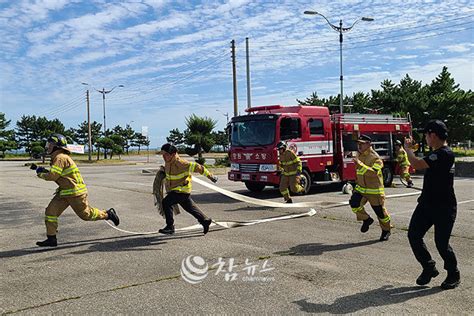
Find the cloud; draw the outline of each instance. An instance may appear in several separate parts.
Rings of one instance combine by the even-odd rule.
[[[471,50],[473,46],[472,44],[459,44],[455,45],[451,45],[442,47],[444,49],[445,49],[450,52],[456,52],[458,53],[467,52]]]

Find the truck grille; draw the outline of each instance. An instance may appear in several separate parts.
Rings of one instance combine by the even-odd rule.
[[[259,170],[259,165],[257,164],[240,164],[240,172],[258,172]]]

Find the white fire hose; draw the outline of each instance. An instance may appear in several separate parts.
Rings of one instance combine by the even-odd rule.
[[[266,207],[281,208],[298,208],[314,206],[318,206],[324,209],[337,207],[350,204],[347,202],[330,202],[326,201],[294,203],[285,203],[261,200],[226,190],[204,181],[194,176],[193,181],[197,183],[238,201]],[[315,208],[310,208],[310,212],[300,213],[264,219],[247,221],[213,221],[210,227],[217,226],[225,228],[232,228],[253,225],[268,222],[297,218],[314,216],[316,212]],[[164,216],[162,204],[163,194],[165,184],[164,177],[164,173],[159,170],[156,175],[153,186],[153,193],[155,201],[155,205],[159,211],[160,215]],[[159,231],[141,232],[135,232],[121,229],[112,225],[109,221],[105,221],[108,225],[114,229],[124,233],[136,235],[144,235],[157,234]],[[202,229],[202,225],[198,224],[174,230],[177,232],[189,231]],[[421,194],[418,192],[415,193],[386,196],[386,198]],[[174,214],[179,214],[179,209],[177,205],[173,208]]]

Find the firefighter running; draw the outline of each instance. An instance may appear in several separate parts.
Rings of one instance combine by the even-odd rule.
[[[410,165],[411,165],[408,159],[406,151],[404,150],[402,146],[402,142],[398,140],[395,141],[395,146],[396,160],[399,165],[399,167],[400,179],[405,180],[407,184],[408,189],[409,188],[413,187],[413,183],[409,172]]]
[[[45,220],[47,239],[36,243],[39,247],[57,247],[57,241],[56,235],[58,226],[58,218],[69,205],[79,217],[85,221],[110,220],[117,226],[119,225],[119,218],[113,208],[105,211],[92,207],[88,204],[87,195],[87,189],[78,168],[70,156],[70,152],[67,148],[67,142],[65,137],[60,134],[54,134],[48,139],[45,150],[47,155],[51,155],[50,171],[42,167],[36,167],[37,176],[47,181],[55,181],[59,186],[45,211]]]
[[[217,182],[218,178],[210,173],[205,167],[195,162],[189,162],[181,158],[178,154],[175,146],[168,143],[162,146],[161,150],[165,163],[164,167],[166,175],[166,180],[165,185],[168,193],[162,201],[166,222],[166,226],[158,232],[170,235],[175,233],[173,213],[173,206],[179,204],[186,211],[196,218],[203,227],[203,233],[206,234],[209,230],[212,220],[203,213],[191,198],[192,182],[192,173],[196,172],[205,176],[213,182]]]
[[[279,163],[281,171],[281,176],[279,189],[284,198],[286,203],[293,203],[293,202],[290,196],[290,190],[296,193],[300,193],[304,192],[305,183],[306,179],[304,177],[300,176],[302,171],[302,164],[300,158],[291,150],[287,149],[287,145],[283,142],[279,142],[277,145],[277,149],[279,153]]]
[[[366,135],[361,135],[357,141],[359,155],[353,160],[356,165],[356,171],[357,175],[356,186],[349,202],[353,212],[357,215],[357,220],[363,221],[360,231],[364,233],[368,231],[370,226],[374,221],[366,212],[364,206],[368,201],[376,214],[378,218],[382,231],[379,241],[388,241],[391,231],[390,216],[384,206],[385,197],[382,170],[383,166],[383,162],[379,156],[372,147],[372,141],[370,137]]]

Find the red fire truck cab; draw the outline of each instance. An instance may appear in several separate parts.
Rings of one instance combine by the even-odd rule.
[[[386,186],[391,184],[396,166],[393,150],[394,140],[401,140],[411,133],[411,124],[407,118],[395,117],[391,115],[346,113],[330,115],[328,107],[312,106],[290,106],[273,105],[255,107],[247,109],[248,114],[232,118],[230,125],[230,146],[229,155],[232,168],[228,174],[229,181],[242,181],[250,191],[258,192],[263,190],[266,186],[278,186],[280,181],[280,172],[278,166],[278,153],[275,145],[280,141],[285,141],[290,149],[294,151],[301,159],[303,166],[302,176],[306,178],[306,194],[313,183],[338,182],[350,182],[356,179],[355,166],[351,159],[357,155],[356,139],[362,134],[366,134],[372,138],[374,148],[384,161],[384,181]]]

